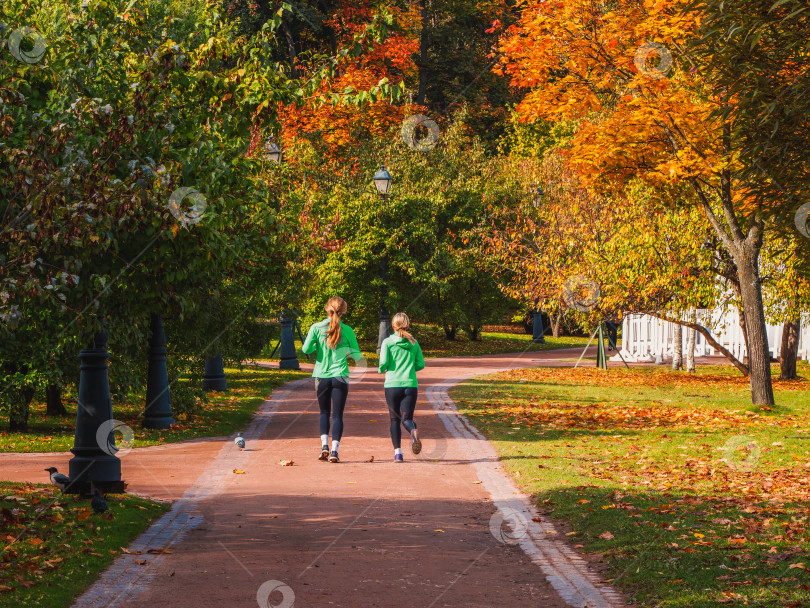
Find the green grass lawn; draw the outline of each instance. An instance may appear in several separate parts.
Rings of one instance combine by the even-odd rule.
[[[531,334],[525,334],[521,326],[503,326],[485,327],[480,340],[472,341],[461,330],[457,334],[455,340],[447,340],[443,331],[440,327],[432,325],[415,325],[412,332],[422,348],[425,358],[468,356],[521,352],[532,352],[575,347],[584,348],[588,341],[587,337],[568,336],[557,338],[546,336],[544,345],[533,343]],[[369,366],[376,366],[378,361],[376,350],[376,340],[368,341],[361,341],[360,346]],[[307,359],[301,350],[301,344],[296,336],[296,344],[299,360],[306,363]],[[265,355],[269,356],[275,346],[275,342],[265,350]],[[278,352],[276,358],[267,360],[278,360]]]
[[[3,519],[0,555],[0,608],[66,608],[72,605],[73,599],[98,578],[99,574],[155,519],[168,509],[168,505],[129,495],[107,496],[109,511],[102,515],[93,514],[88,501],[72,496],[63,496],[51,486],[14,484],[0,481],[0,510]]]
[[[191,439],[199,437],[228,435],[248,425],[256,409],[276,387],[296,378],[306,377],[306,373],[274,370],[246,366],[241,369],[226,369],[229,390],[224,393],[211,393],[208,403],[201,403],[193,414],[175,414],[176,425],[166,430],[142,430],[140,416],[144,406],[143,399],[133,398],[123,403],[113,403],[113,416],[131,427],[134,433],[134,441],[130,447],[140,447]],[[4,429],[0,433],[0,452],[47,452],[68,451],[73,445],[75,422],[76,395],[64,395],[68,417],[49,417],[45,415],[45,403],[37,402],[32,404],[29,422],[30,433],[11,433]]]
[[[810,500],[810,366],[803,362],[798,369],[803,380],[775,383],[777,407],[751,407],[748,382],[729,366],[698,367],[698,374],[677,373],[665,368],[520,370],[472,379],[451,391],[459,408],[493,441],[507,469],[545,512],[561,522],[572,543],[585,551],[602,555],[613,583],[644,607],[810,606],[810,531],[808,513]]]

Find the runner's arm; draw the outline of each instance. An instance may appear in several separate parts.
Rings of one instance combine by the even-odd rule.
[[[415,343],[416,349],[415,371],[419,371],[425,368],[425,363],[423,355],[421,348],[418,343]]]
[[[349,356],[353,359],[358,362],[365,359],[364,358],[359,348],[359,345],[354,331],[350,329],[347,333],[347,340],[349,348]]]
[[[306,338],[302,347],[303,353],[307,354],[311,354],[315,352],[317,343],[316,336],[316,328],[314,324],[309,330]]]
[[[378,373],[385,373],[388,369],[388,345],[385,343],[383,343],[380,353],[379,363],[378,368]]]

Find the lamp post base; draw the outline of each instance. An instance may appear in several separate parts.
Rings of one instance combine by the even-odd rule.
[[[545,334],[544,327],[542,320],[542,312],[539,310],[535,310],[533,314],[533,331],[532,342],[537,343],[545,343],[544,332]]]
[[[104,330],[95,336],[93,347],[82,350],[79,354],[81,365],[74,446],[70,451],[75,455],[69,462],[68,478],[72,481],[66,492],[79,492],[90,483],[107,484],[121,484],[121,460],[114,454],[118,451],[115,445],[114,426],[110,394],[107,361],[109,354],[106,349],[107,335]]]
[[[300,370],[300,364],[296,353],[293,329],[293,323],[292,319],[285,316],[280,317],[281,330],[280,357],[279,368],[287,370]]]
[[[149,357],[146,396],[146,404],[141,427],[149,429],[168,429],[174,422],[170,399],[170,392],[167,371],[167,358],[166,339],[161,314],[153,314],[151,318],[151,337],[149,341]]]
[[[222,354],[219,353],[207,359],[206,360],[202,384],[202,389],[206,391],[215,391],[222,392],[227,391],[227,383],[225,375]]]

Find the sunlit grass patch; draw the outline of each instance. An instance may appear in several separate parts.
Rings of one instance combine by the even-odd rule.
[[[0,555],[0,608],[24,606],[32,608],[61,608],[70,606],[77,595],[98,578],[99,574],[157,517],[168,509],[168,505],[129,495],[107,495],[109,510],[100,516],[92,512],[88,500],[72,496],[63,496],[54,487],[0,482],[0,511],[3,521]]]
[[[775,382],[776,408],[751,407],[747,381],[725,366],[706,366],[693,375],[662,368],[517,370],[474,379],[454,388],[451,394],[461,410],[493,441],[509,473],[544,509],[571,529],[570,540],[586,551],[603,555],[615,584],[647,607],[707,607],[721,605],[810,606],[808,508],[810,504],[810,400],[808,396],[810,366],[801,362],[798,373],[805,378],[789,382]]]
[[[168,430],[149,430],[140,428],[144,404],[143,397],[129,396],[125,402],[113,404],[113,417],[130,426],[134,433],[133,448],[205,437],[228,435],[248,425],[256,409],[270,394],[275,388],[291,380],[308,376],[302,372],[293,372],[247,366],[240,369],[226,369],[228,392],[210,393],[208,402],[199,402],[195,411],[187,414],[175,414],[175,424]],[[67,451],[72,447],[75,429],[75,395],[66,395],[64,401],[70,415],[63,417],[50,417],[45,415],[45,404],[41,402],[32,403],[29,423],[30,433],[11,433],[6,430],[0,431],[0,452],[50,452]]]

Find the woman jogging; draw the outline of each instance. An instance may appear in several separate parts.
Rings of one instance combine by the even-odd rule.
[[[411,446],[413,454],[419,454],[422,446],[413,417],[418,395],[416,372],[424,369],[425,363],[420,346],[409,332],[410,321],[406,313],[397,313],[391,321],[395,333],[384,340],[381,348],[378,372],[386,374],[384,385],[385,395],[390,415],[390,434],[395,449],[394,462],[404,462],[401,446],[401,435],[400,422],[411,435]]]
[[[311,326],[303,346],[303,352],[307,354],[316,353],[316,361],[312,375],[316,380],[316,393],[320,410],[319,424],[321,443],[320,460],[335,463],[339,462],[338,450],[343,431],[343,415],[349,389],[349,377],[348,356],[359,362],[362,358],[355,334],[351,327],[342,323],[339,319],[346,313],[347,305],[341,297],[332,297],[324,307],[329,317]],[[332,424],[332,439],[331,452],[328,444],[330,427],[330,416]]]

